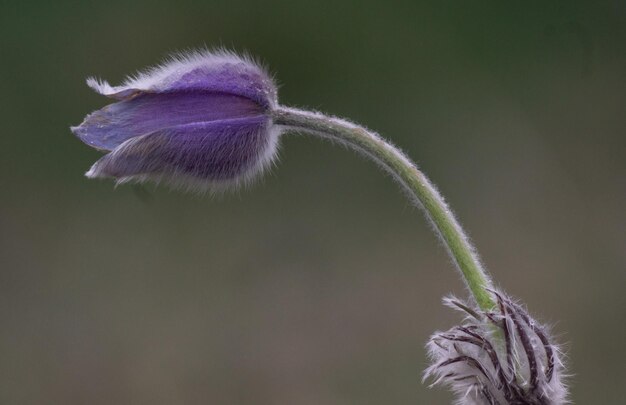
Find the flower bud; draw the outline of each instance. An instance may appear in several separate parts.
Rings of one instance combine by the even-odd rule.
[[[494,405],[498,404],[559,405],[566,403],[567,390],[563,382],[563,366],[560,359],[561,353],[558,347],[552,341],[545,328],[530,317],[526,310],[502,293],[493,292],[498,305],[496,310],[488,312],[473,308],[469,305],[453,297],[444,299],[445,304],[464,313],[466,317],[464,323],[445,332],[438,332],[433,335],[427,345],[432,364],[425,372],[424,379],[434,378],[432,385],[442,384],[450,387],[457,395],[457,404]]]
[[[118,101],[88,115],[79,127],[72,127],[72,131],[87,145],[108,153],[94,164],[86,174],[90,178],[110,177],[121,183],[130,181],[141,182],[148,180],[165,182],[172,186],[203,191],[217,187],[237,185],[250,179],[264,170],[275,157],[279,132],[272,124],[271,111],[277,104],[276,86],[266,71],[251,60],[226,52],[209,52],[205,51],[176,56],[162,65],[127,79],[123,85],[115,87],[92,78],[86,81],[94,90]]]

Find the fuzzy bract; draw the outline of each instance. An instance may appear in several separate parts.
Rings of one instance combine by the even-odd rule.
[[[470,405],[559,405],[567,403],[567,390],[563,382],[562,354],[544,327],[531,318],[524,308],[502,293],[493,292],[498,304],[497,308],[492,311],[482,311],[453,297],[445,298],[445,304],[464,313],[466,317],[464,323],[445,332],[436,332],[427,344],[431,365],[425,372],[424,379],[434,379],[433,385],[446,385],[457,395],[457,404]]]
[[[161,65],[129,78],[120,86],[111,86],[105,82],[90,78],[86,83],[96,91],[117,101],[88,115],[82,123],[71,130],[87,145],[108,153],[94,164],[86,174],[90,178],[109,177],[121,182],[163,181],[173,186],[202,191],[236,185],[249,180],[267,168],[275,157],[279,132],[272,123],[271,112],[277,105],[276,86],[268,73],[251,59],[223,51],[213,52],[204,51],[174,56]]]

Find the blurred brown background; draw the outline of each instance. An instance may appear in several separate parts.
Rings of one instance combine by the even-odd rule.
[[[380,132],[405,150],[439,186],[470,233],[498,284],[525,302],[536,317],[551,324],[568,351],[573,399],[578,404],[622,404],[626,374],[626,230],[625,205],[626,2],[589,2],[400,2],[310,1],[0,2],[1,92],[0,103],[0,404],[449,404],[450,394],[419,382],[426,363],[424,344],[432,332],[452,326],[460,319],[439,303],[446,293],[464,294],[462,283],[418,210],[409,205],[394,183],[369,162],[342,148],[302,136],[284,137],[278,167],[250,190],[211,199],[150,188],[146,191],[85,179],[83,174],[100,155],[74,138],[68,128],[108,101],[88,90],[83,79],[93,74],[117,83],[126,75],[157,62],[169,52],[206,45],[246,50],[266,61],[280,82],[282,103],[315,108],[352,119]]]

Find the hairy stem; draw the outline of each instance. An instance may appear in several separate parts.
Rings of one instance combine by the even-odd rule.
[[[409,193],[418,205],[422,207],[447,249],[455,264],[461,273],[469,289],[480,308],[486,311],[493,309],[495,305],[489,290],[493,290],[493,286],[472,245],[442,197],[425,175],[397,148],[375,133],[348,121],[311,112],[285,107],[278,107],[273,112],[274,123],[288,130],[307,133],[340,142],[365,154],[377,162],[394,177]]]

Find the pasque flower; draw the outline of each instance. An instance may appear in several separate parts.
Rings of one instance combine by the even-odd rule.
[[[375,133],[349,121],[318,113],[280,106],[277,100],[276,86],[265,70],[248,58],[223,52],[198,52],[174,57],[162,65],[130,78],[117,88],[91,78],[87,83],[98,92],[117,101],[87,116],[82,124],[71,129],[84,143],[108,153],[95,163],[87,173],[88,177],[112,177],[118,182],[163,181],[173,186],[200,191],[241,184],[263,171],[275,158],[279,135],[290,131],[303,132],[342,143],[374,160],[405,189],[413,202],[423,210],[462,276],[474,300],[470,305],[452,298],[447,301],[449,305],[463,310],[467,315],[466,323],[447,332],[434,334],[428,345],[433,364],[426,372],[426,376],[435,378],[435,382],[450,386],[462,404],[558,405],[565,402],[566,390],[562,382],[562,366],[559,360],[560,352],[543,328],[530,317],[523,308],[505,295],[496,291],[473,246],[445,201],[431,182],[405,154]]]
[[[86,174],[89,178],[110,177],[120,182],[153,180],[166,182],[174,186],[204,190],[218,186],[237,184],[252,178],[272,162],[276,151],[278,132],[273,126],[270,112],[277,104],[276,87],[267,72],[251,59],[222,51],[218,52],[198,52],[174,57],[162,65],[127,79],[123,85],[115,87],[92,78],[88,79],[88,85],[99,93],[117,101],[88,115],[82,123],[71,130],[86,144],[109,153],[95,163]]]

